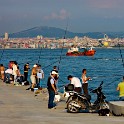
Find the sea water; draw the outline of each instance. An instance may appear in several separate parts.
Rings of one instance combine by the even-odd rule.
[[[124,49],[121,49],[121,54],[119,48],[113,48],[109,49],[105,48],[96,48],[96,53],[94,56],[90,57],[86,56],[82,56],[76,57],[66,56],[67,49],[16,49],[8,49],[0,50],[0,63],[2,63],[7,69],[9,61],[17,61],[22,74],[23,74],[24,69],[23,71],[24,66],[28,61],[30,65],[29,76],[27,76],[30,77],[30,74],[32,68],[34,64],[39,62],[41,65],[45,75],[42,86],[46,88],[47,79],[49,76],[51,71],[55,65],[59,67],[59,76],[58,85],[57,83],[60,92],[63,92],[63,85],[65,85],[69,83],[68,79],[67,81],[67,76],[70,75],[75,76],[81,79],[82,69],[86,68],[87,70],[87,76],[91,77],[92,79],[89,83],[89,90],[92,89],[97,88],[101,82],[102,81],[104,82],[103,87],[103,91],[107,98],[107,100],[117,100],[118,98],[118,93],[116,90],[116,88],[119,82],[122,81],[122,77],[124,74],[124,69],[122,60],[121,55],[122,53],[122,57],[124,57]],[[96,96],[90,92],[92,99],[95,99]],[[30,80],[30,78],[29,78],[29,82]]]

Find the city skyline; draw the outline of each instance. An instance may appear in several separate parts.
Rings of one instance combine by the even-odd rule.
[[[17,32],[34,27],[39,26],[44,26],[55,27],[65,29],[68,21],[68,30],[74,32],[82,33],[91,32],[95,32],[114,31],[112,32],[120,31],[124,31],[124,16],[123,12],[124,10],[123,6],[124,4],[124,0],[72,0],[23,0],[0,0],[0,35],[2,35],[6,32],[11,33]]]

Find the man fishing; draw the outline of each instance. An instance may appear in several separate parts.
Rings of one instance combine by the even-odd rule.
[[[47,83],[47,87],[49,95],[48,105],[48,109],[54,109],[55,105],[54,102],[55,94],[57,94],[56,80],[55,79],[58,74],[56,71],[52,71],[50,77],[48,79]]]
[[[119,83],[117,87],[117,91],[119,91],[119,100],[124,101],[124,75],[123,77],[123,81]]]

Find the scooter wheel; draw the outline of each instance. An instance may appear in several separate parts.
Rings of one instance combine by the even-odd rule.
[[[79,106],[80,106],[78,102],[74,100],[72,100],[68,102],[67,107],[67,112],[72,113],[78,113],[80,108]]]

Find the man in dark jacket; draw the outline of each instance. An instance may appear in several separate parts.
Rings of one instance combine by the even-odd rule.
[[[58,73],[56,71],[52,71],[51,74],[51,75],[48,79],[47,83],[47,87],[49,95],[48,106],[49,109],[51,109],[55,107],[54,102],[55,94],[57,94],[56,81],[55,79]]]
[[[24,81],[27,82],[28,76],[29,64],[30,63],[28,63],[24,65]]]

